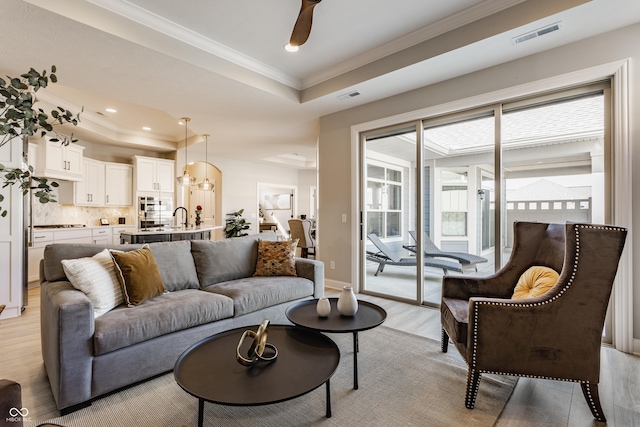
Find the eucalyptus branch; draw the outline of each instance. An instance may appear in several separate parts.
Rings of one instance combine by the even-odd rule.
[[[41,138],[50,132],[56,133],[52,141],[61,141],[64,146],[76,141],[71,133],[70,137],[55,132],[53,126],[68,123],[76,126],[80,120],[80,113],[74,115],[71,111],[61,107],[57,107],[48,114],[41,108],[33,109],[36,101],[35,92],[48,86],[49,80],[53,83],[57,83],[56,66],[51,66],[51,72],[47,77],[47,71],[38,72],[33,68],[19,77],[8,77],[8,82],[0,77],[0,135],[4,135],[0,141],[0,148],[12,139],[19,136],[33,136],[40,132]]]
[[[56,202],[55,195],[52,188],[56,188],[60,185],[54,181],[50,181],[46,178],[33,177],[33,169],[30,165],[26,171],[19,168],[6,168],[0,163],[0,173],[4,181],[2,188],[5,188],[11,185],[19,185],[22,192],[23,196],[27,195],[32,189],[36,190],[34,194],[40,203]],[[6,217],[8,210],[0,208],[0,217]],[[0,193],[0,202],[4,201],[4,196]]]
[[[66,124],[77,126],[80,121],[80,113],[76,114],[62,107],[56,107],[48,114],[41,108],[36,108],[35,105],[38,101],[35,94],[39,89],[48,87],[49,82],[57,83],[56,68],[54,64],[48,76],[46,69],[40,73],[33,68],[18,77],[7,77],[8,81],[0,78],[0,148],[16,137],[22,138],[37,135],[43,137],[51,132],[55,135],[49,140],[59,142],[63,145],[78,141],[72,137],[60,134],[54,130],[54,126]],[[19,185],[23,195],[27,195],[31,190],[35,190],[34,194],[40,203],[56,202],[53,189],[59,186],[56,182],[33,176],[33,169],[30,165],[26,171],[19,168],[7,168],[0,164],[0,178],[3,182],[2,188],[14,185]],[[5,217],[8,212],[0,206],[0,216]],[[0,203],[4,202],[4,196],[0,193]]]

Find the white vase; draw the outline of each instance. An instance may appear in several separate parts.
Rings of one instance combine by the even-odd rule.
[[[330,301],[326,298],[320,298],[318,301],[316,308],[317,312],[320,317],[328,317],[331,311],[331,306]]]
[[[358,302],[351,286],[345,286],[338,300],[337,305],[338,310],[342,315],[347,316],[354,316],[358,309]]]

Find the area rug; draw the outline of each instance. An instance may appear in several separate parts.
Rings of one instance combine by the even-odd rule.
[[[276,404],[256,407],[231,407],[205,403],[204,426],[299,426],[312,425],[335,426],[493,426],[517,383],[515,378],[484,374],[474,410],[465,409],[464,402],[467,373],[466,364],[455,350],[442,354],[439,342],[382,326],[359,334],[359,390],[353,390],[353,354],[351,334],[330,334],[341,350],[341,363],[331,380],[332,418],[325,418],[325,390],[324,386],[296,399]],[[91,406],[68,415],[48,421],[70,427],[171,426],[197,426],[198,400],[184,392],[174,381],[173,374],[170,373],[93,402]]]

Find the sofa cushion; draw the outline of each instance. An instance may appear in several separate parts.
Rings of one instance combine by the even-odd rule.
[[[129,309],[123,306],[119,307],[96,319],[94,338],[95,356],[103,354],[160,336],[233,316],[233,300],[223,295],[188,289],[164,294],[144,302],[133,309]]]
[[[296,276],[295,257],[298,239],[283,241],[265,241],[258,238],[258,257],[254,276]]]
[[[159,269],[165,289],[170,292],[186,289],[199,289],[199,284],[195,266],[191,251],[191,245],[189,241],[178,241],[174,242],[165,242],[153,243],[149,245]]]
[[[91,257],[71,259],[61,261],[65,273],[73,287],[85,293],[92,303],[94,311],[94,317],[99,317],[124,302],[121,286],[117,277],[115,266],[108,250],[104,250]]]
[[[441,321],[444,328],[445,324],[450,337],[454,343],[460,343],[466,345],[468,329],[469,304],[468,300],[450,298],[444,297],[442,301],[441,310]]]
[[[192,254],[195,264],[198,278],[201,288],[218,283],[252,276],[256,270],[258,239],[269,240],[276,240],[275,232],[267,232],[258,234],[215,241],[191,241]]]
[[[234,310],[234,317],[238,316],[282,303],[314,295],[314,285],[311,280],[299,277],[287,276],[277,276],[273,277],[250,277],[211,285],[203,289],[207,292],[225,295],[233,300]]]
[[[147,300],[162,294],[165,290],[159,270],[152,253],[147,244],[142,247],[143,248],[127,252],[112,250],[111,252],[116,268],[117,276],[121,286],[124,299],[128,306],[135,306]]]

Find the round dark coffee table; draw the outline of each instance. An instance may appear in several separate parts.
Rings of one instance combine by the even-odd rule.
[[[339,313],[337,307],[338,298],[329,298],[331,306],[331,311],[328,317],[321,317],[317,314],[316,307],[318,300],[307,300],[289,306],[286,312],[287,318],[295,325],[315,331],[331,333],[353,333],[354,365],[354,389],[358,389],[358,375],[357,354],[359,350],[358,341],[358,332],[374,328],[383,323],[387,315],[386,311],[381,307],[375,304],[365,301],[358,300],[358,310],[354,316],[344,316]]]
[[[256,331],[258,326],[238,328],[209,337],[193,345],[178,358],[174,368],[174,376],[179,386],[188,393],[199,399],[198,426],[203,426],[204,401],[233,406],[255,406],[276,403],[296,398],[312,391],[326,383],[326,416],[331,418],[330,389],[330,379],[339,365],[340,353],[337,345],[328,337],[317,332],[284,325],[269,325],[267,341],[278,348],[278,358],[271,363],[261,362],[251,367],[242,366],[236,359],[236,348],[243,333],[246,329]],[[290,381],[293,376],[297,381]]]

